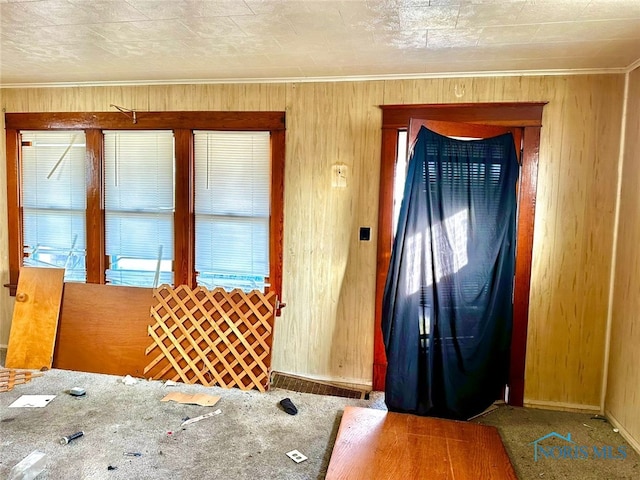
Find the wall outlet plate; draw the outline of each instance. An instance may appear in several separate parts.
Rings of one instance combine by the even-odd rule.
[[[286,455],[290,457],[294,462],[299,463],[300,463],[304,461],[308,458],[297,450],[293,450],[291,451],[286,453]]]

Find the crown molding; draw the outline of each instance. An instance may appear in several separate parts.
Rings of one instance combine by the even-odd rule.
[[[640,66],[640,59],[628,67],[591,69],[560,69],[538,70],[486,71],[401,74],[364,75],[358,76],[337,76],[254,78],[200,79],[151,80],[129,81],[117,81],[65,82],[37,83],[16,83],[0,84],[0,89],[33,88],[103,87],[189,85],[214,84],[253,84],[276,83],[308,83],[404,80],[438,79],[447,78],[471,78],[494,77],[586,75],[603,74],[624,74]]]
[[[638,59],[627,67],[626,72],[629,73],[636,69],[640,67],[640,58],[638,58]]]

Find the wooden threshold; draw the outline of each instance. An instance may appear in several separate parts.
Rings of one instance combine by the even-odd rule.
[[[326,480],[358,480],[363,479],[390,480],[394,479],[403,480],[423,478],[433,480],[518,480],[515,472],[496,428],[479,424],[410,415],[357,407],[346,407],[339,429],[326,476]]]

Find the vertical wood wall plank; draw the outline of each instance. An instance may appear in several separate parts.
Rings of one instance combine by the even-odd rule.
[[[0,169],[0,285],[8,284],[10,282],[9,263],[9,259],[8,228],[10,224],[8,218],[7,203],[7,186],[8,178],[7,174],[6,149],[6,135],[0,135]],[[0,346],[7,346],[10,331],[10,326],[13,309],[14,298],[9,295],[9,289],[3,287],[0,291]],[[5,109],[8,101],[5,90],[0,89],[0,108]],[[5,121],[4,114],[0,114],[0,132],[5,132]]]
[[[358,235],[359,226],[376,227],[381,113],[377,106],[382,98],[382,82],[290,84],[287,95],[290,108],[287,112],[287,157],[285,191],[285,235],[284,290],[286,294],[287,307],[277,322],[274,343],[274,368],[293,373],[296,364],[309,376],[362,383],[370,381],[373,351],[373,297],[375,290],[375,241],[361,242]],[[331,169],[336,163],[347,166],[347,188],[332,187]],[[306,335],[305,341],[291,342],[292,338],[302,339]],[[372,238],[377,234],[373,227]]]
[[[608,381],[605,404],[605,411],[622,425],[625,431],[634,441],[635,448],[640,447],[640,380],[638,365],[640,365],[640,330],[639,326],[640,296],[640,216],[640,145],[640,68],[630,72],[627,109],[626,132],[620,203],[620,216],[614,289]]]
[[[546,362],[544,355],[548,352],[538,348],[547,340],[548,330],[547,321],[558,324],[562,321],[561,317],[554,320],[549,319],[550,300],[555,285],[551,283],[559,274],[557,261],[554,256],[556,251],[554,241],[555,221],[560,210],[558,206],[558,183],[563,175],[560,149],[564,136],[569,134],[565,130],[564,111],[564,99],[567,94],[566,79],[556,78],[546,90],[544,82],[531,81],[532,85],[529,89],[538,91],[541,97],[547,96],[549,100],[543,111],[538,168],[538,175],[534,245],[532,264],[526,368],[525,373],[525,394],[528,400],[541,398],[538,394],[549,382],[543,375],[535,374]],[[519,82],[520,88],[527,89],[523,83]]]
[[[172,111],[205,110],[205,108],[200,108],[193,100],[197,85],[161,85],[159,86],[149,86],[149,111]]]
[[[599,409],[606,324],[610,267],[610,253],[612,246],[616,183],[616,171],[622,110],[623,76],[604,75],[595,77],[577,76],[558,80],[558,92],[567,92],[545,114],[541,144],[538,200],[536,214],[530,311],[530,326],[533,317],[533,331],[528,339],[525,381],[525,402],[532,404],[542,401],[568,407],[578,405]],[[558,378],[560,365],[563,381],[549,382],[549,378]]]
[[[21,90],[27,99],[29,109],[21,111],[40,112],[115,111],[113,104],[125,108],[144,111],[149,111],[148,86],[110,86],[106,87],[77,87],[55,88],[37,88]],[[21,110],[9,110],[17,112]]]

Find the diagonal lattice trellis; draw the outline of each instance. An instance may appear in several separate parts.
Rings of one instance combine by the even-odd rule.
[[[12,390],[16,384],[17,385],[27,383],[33,378],[42,376],[43,373],[24,370],[8,369],[0,367],[0,392],[4,392]]]
[[[273,325],[276,297],[272,292],[266,294],[255,290],[247,293],[238,289],[228,292],[220,288],[211,291],[201,287],[193,289],[187,286],[170,287],[166,284],[153,291],[155,303],[151,310],[151,315],[156,322],[148,327],[148,333],[154,341],[146,350],[146,355],[155,355],[143,373],[153,379],[168,379],[192,384],[199,383],[208,386],[217,385],[227,388],[236,386],[243,390],[256,389],[264,392],[268,387],[269,381]]]

